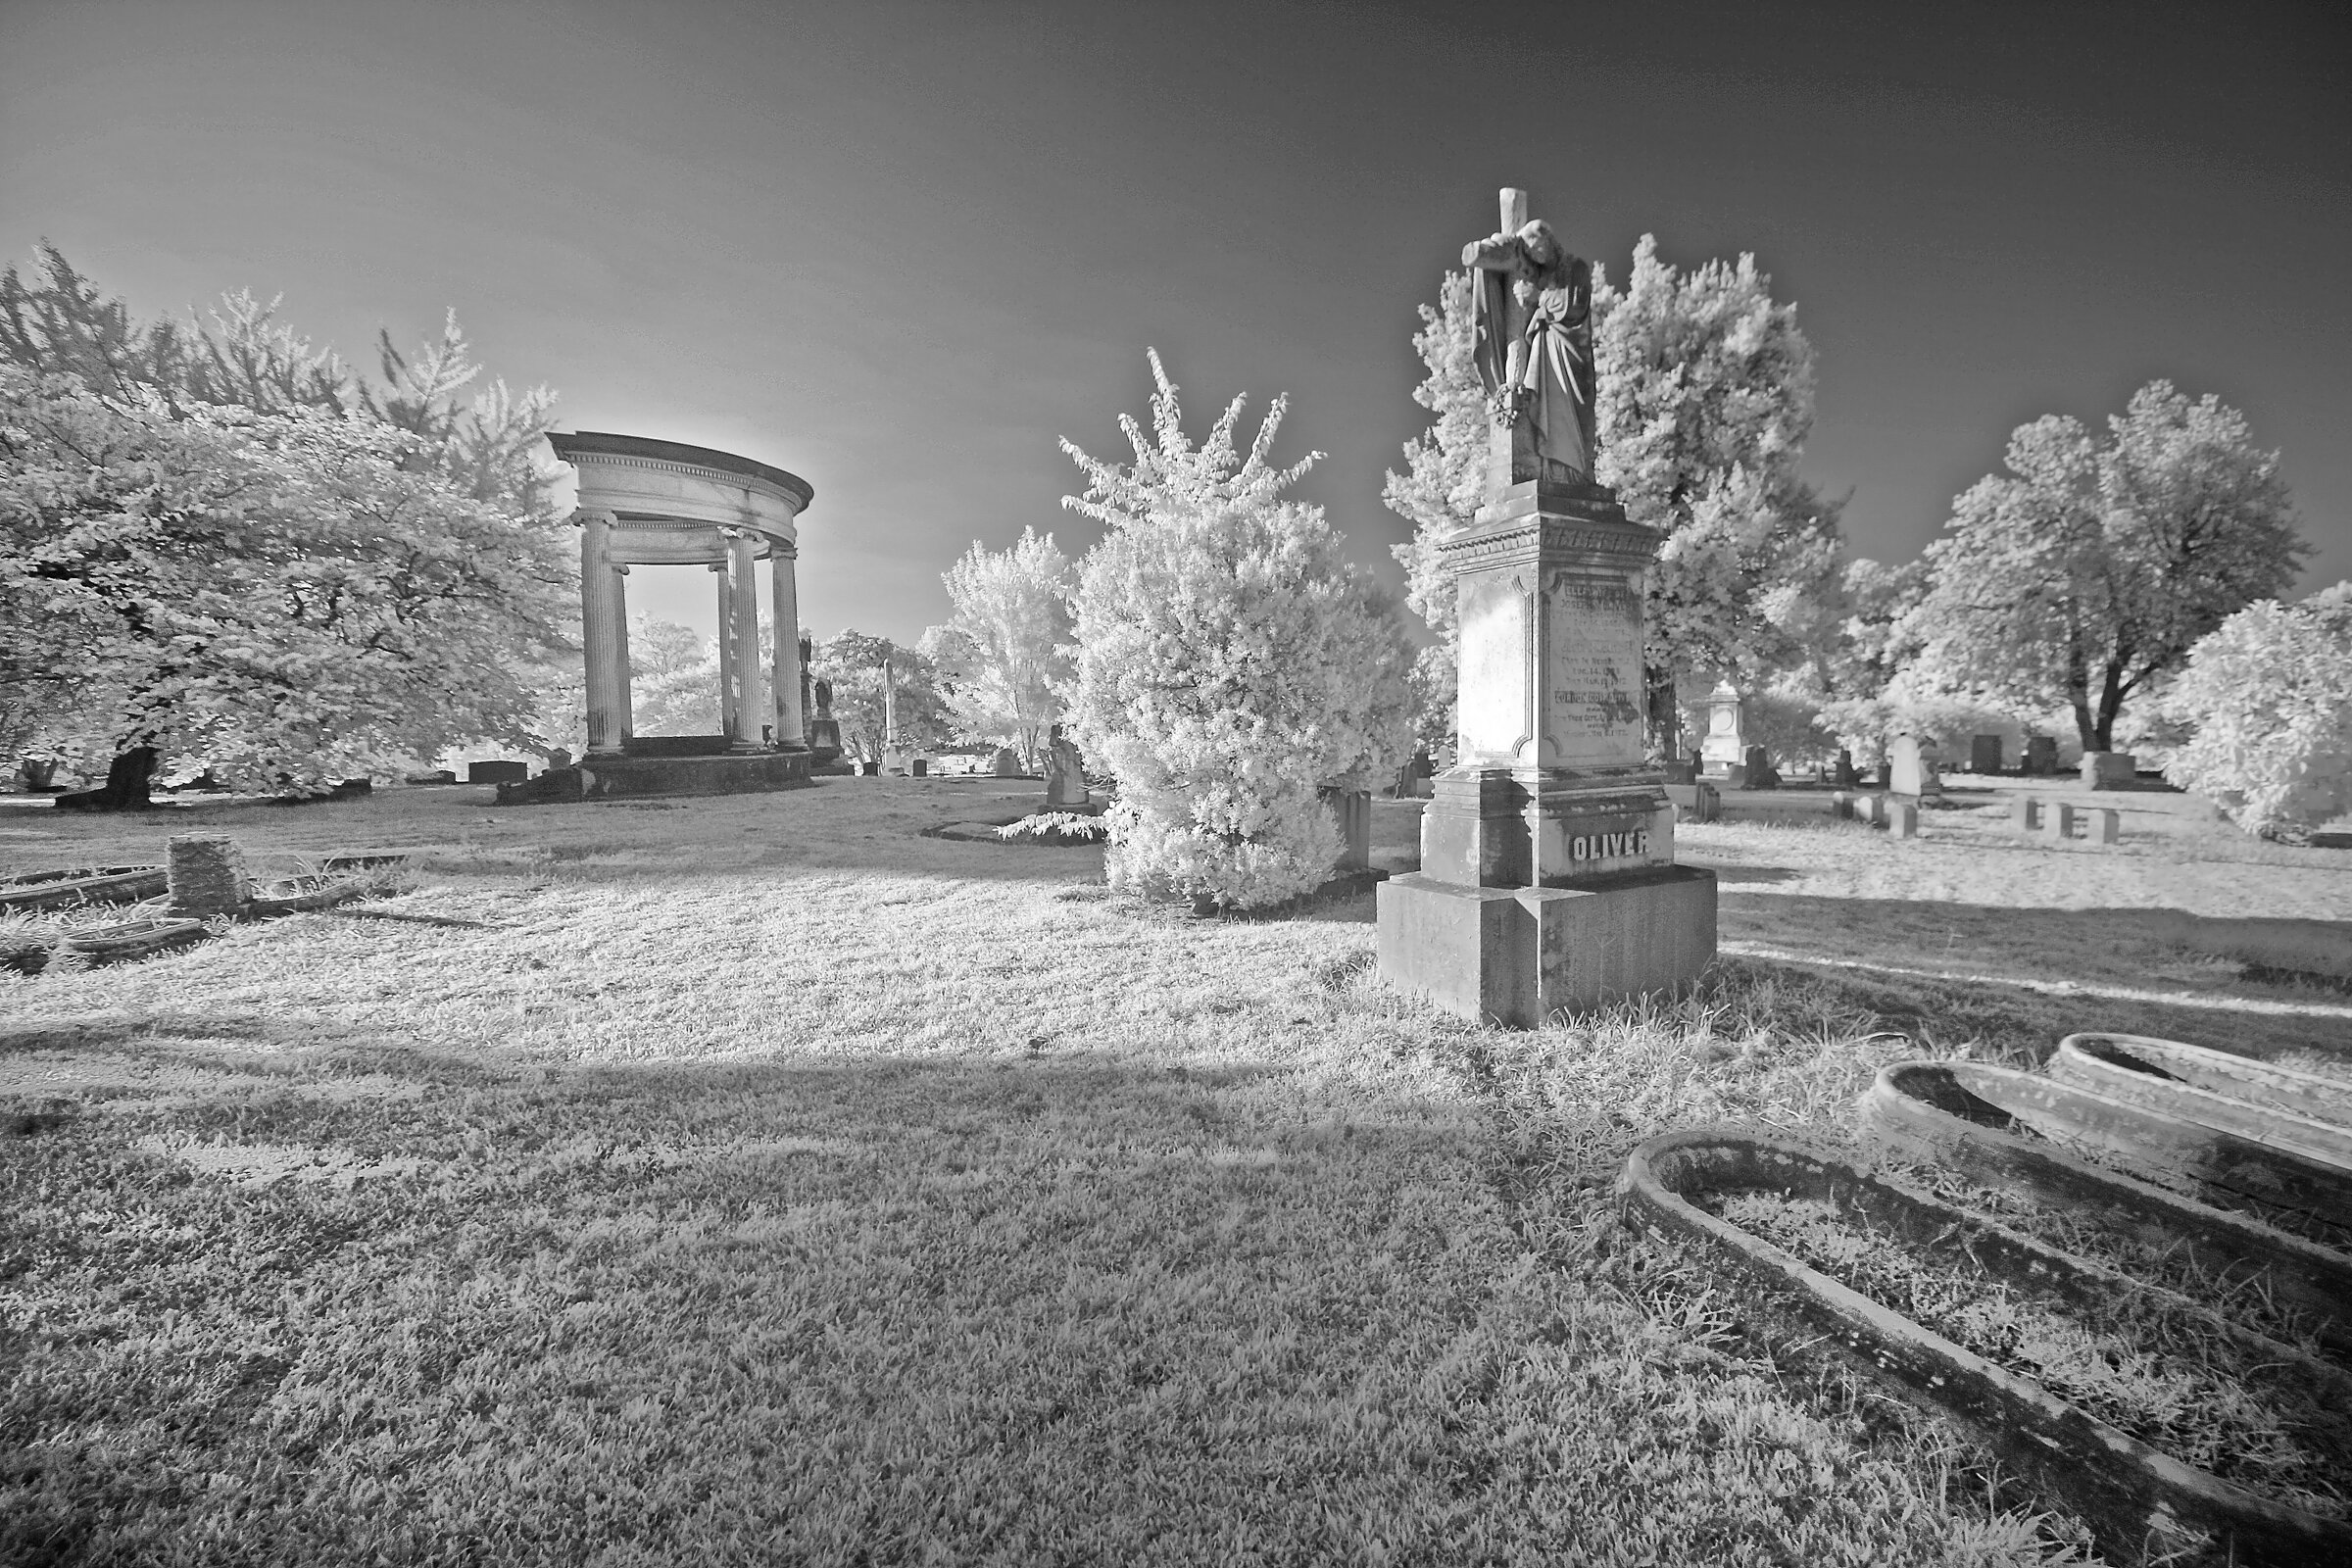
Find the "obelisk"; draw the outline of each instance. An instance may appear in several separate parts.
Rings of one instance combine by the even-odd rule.
[[[1630,997],[1687,990],[1715,956],[1716,891],[1714,873],[1674,863],[1674,812],[1659,770],[1645,761],[1644,579],[1661,538],[1627,517],[1611,490],[1592,482],[1594,383],[1590,327],[1590,266],[1563,251],[1545,223],[1527,221],[1524,192],[1504,190],[1502,230],[1464,251],[1479,287],[1480,354],[1494,429],[1486,501],[1470,525],[1440,545],[1455,576],[1460,632],[1456,764],[1437,779],[1423,817],[1421,870],[1383,882],[1378,891],[1378,966],[1391,983],[1466,1016],[1521,1027]]]

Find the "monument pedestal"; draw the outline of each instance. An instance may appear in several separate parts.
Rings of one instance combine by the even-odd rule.
[[[1690,987],[1715,955],[1716,892],[1713,873],[1673,863],[1674,812],[1659,770],[1644,764],[1643,580],[1658,535],[1629,520],[1608,490],[1594,485],[1527,481],[1506,487],[1443,550],[1455,573],[1461,629],[1458,765],[1438,780],[1423,818],[1421,870],[1384,882],[1377,895],[1378,968],[1394,985],[1468,1017],[1533,1028],[1552,1012]]]
[[[1415,873],[1388,878],[1376,890],[1378,968],[1391,983],[1462,1016],[1511,1027],[1538,1028],[1553,1012],[1586,1010],[1634,996],[1686,990],[1712,959],[1716,950],[1717,891],[1714,873],[1697,867],[1668,866],[1576,887],[1473,888]]]

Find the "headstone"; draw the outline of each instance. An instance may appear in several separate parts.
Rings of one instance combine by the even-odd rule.
[[[1050,730],[1046,797],[1046,808],[1051,811],[1088,811],[1092,809],[1091,793],[1083,769],[1083,760],[1077,747],[1062,734],[1061,726],[1055,725]]]
[[[1917,801],[1941,796],[1941,787],[1936,768],[1936,749],[1932,739],[1910,735],[1899,735],[1889,744],[1889,787],[1891,793]]]
[[[1920,811],[1916,802],[1895,798],[1890,800],[1887,809],[1886,824],[1892,837],[1907,839],[1916,837],[1919,830]]]
[[[2094,808],[2089,809],[2088,837],[2094,842],[2101,845],[2114,845],[2121,842],[2120,811],[2114,808]]]
[[[1746,748],[1742,732],[1742,704],[1739,693],[1726,678],[1709,695],[1709,729],[1700,746],[1700,770],[1703,776],[1721,778],[1744,763]]]
[[[2062,802],[2052,804],[2044,808],[2041,830],[2045,838],[2055,841],[2072,840],[2076,835],[2077,807]]]
[[[2012,830],[2022,835],[2033,833],[2040,827],[2042,815],[2042,805],[2037,799],[2029,796],[2014,798],[2009,805],[2008,813]]]
[[[2109,752],[2086,752],[2082,760],[2081,772],[2082,784],[2093,790],[2118,790],[2131,788],[2135,779],[2135,760],[2132,754]]]
[[[1770,764],[1768,749],[1760,745],[1751,745],[1744,750],[1742,787],[1753,790],[1777,789],[1781,781],[1778,772]]]
[[[1862,797],[1855,792],[1845,789],[1833,790],[1831,797],[1831,815],[1835,820],[1852,820],[1857,817]]]
[[[232,839],[190,834],[172,836],[168,842],[168,881],[171,917],[203,919],[239,910],[250,901],[254,890],[240,850]]]
[[[529,777],[528,763],[519,760],[475,760],[468,765],[467,780],[469,784],[493,784],[521,781]]]
[[[1694,784],[1699,778],[1699,763],[1695,758],[1674,758],[1665,760],[1661,766],[1664,782],[1670,786]]]
[[[572,754],[565,748],[556,748],[547,753],[546,765],[551,770],[569,767],[573,760]]]
[[[439,769],[426,772],[405,775],[404,782],[410,785],[424,786],[456,784],[457,779],[455,772],[449,769]]]
[[[864,760],[859,762],[858,767],[859,775],[866,777],[874,777],[879,776],[881,764],[878,760]]]
[[[1860,776],[1854,764],[1850,749],[1841,748],[1838,752],[1834,773],[1834,783],[1840,789],[1853,789],[1860,781]]]
[[[1666,795],[1675,808],[1678,819],[1698,821],[1704,823],[1717,821],[1720,816],[1720,794],[1713,784],[1704,780],[1695,780],[1687,784],[1668,784],[1663,787]]]
[[[909,776],[919,778],[928,776],[928,759],[919,756],[911,759],[908,764]]]
[[[1883,792],[1871,792],[1860,797],[1858,802],[1861,819],[1873,827],[1886,825],[1890,797]]]
[[[2045,736],[2030,736],[2026,739],[2023,771],[2030,776],[2055,776],[2058,771],[2058,751],[2056,738]]]
[[[991,759],[991,775],[1000,778],[1012,778],[1020,776],[1020,763],[1018,756],[1011,747],[1006,746],[998,748]]]
[[[1367,789],[1349,787],[1344,783],[1318,786],[1318,796],[1333,813],[1341,834],[1342,849],[1334,867],[1343,872],[1369,870],[1370,863],[1371,792]]]
[[[1970,772],[1982,775],[1997,775],[2003,770],[2002,742],[2000,735],[1980,735],[1971,737]]]

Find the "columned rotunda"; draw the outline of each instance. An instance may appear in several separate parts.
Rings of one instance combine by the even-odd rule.
[[[582,628],[586,672],[587,745],[580,766],[582,795],[699,792],[773,788],[808,774],[796,580],[797,519],[814,496],[809,482],[783,469],[733,454],[667,441],[603,432],[550,433],[555,452],[579,476],[574,521],[581,529]],[[633,565],[705,565],[714,575],[718,600],[722,734],[636,738],[632,720],[625,580]],[[775,631],[771,662],[760,659],[758,565],[767,562]]]

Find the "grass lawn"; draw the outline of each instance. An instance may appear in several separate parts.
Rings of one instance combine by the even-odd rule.
[[[2225,838],[2180,797],[2130,796],[2122,847],[2022,845],[2001,830],[2002,798],[1959,796],[1911,843],[1826,821],[1736,821],[1678,830],[1684,858],[1720,871],[1725,959],[1700,999],[1520,1035],[1476,1029],[1386,992],[1371,972],[1372,898],[1333,900],[1282,920],[1196,920],[1103,897],[1098,850],[968,844],[921,831],[1033,805],[1034,781],[833,779],[774,797],[494,808],[484,788],[408,789],[341,806],[179,806],[134,819],[82,818],[0,801],[0,873],[160,858],[169,832],[228,833],[267,873],[339,851],[409,848],[415,869],[396,897],[263,924],[143,963],[0,979],[0,1561],[15,1563],[2016,1563],[2081,1560],[2080,1529],[1994,1475],[1945,1427],[1742,1326],[1696,1262],[1636,1243],[1615,1226],[1605,1189],[1632,1144],[1664,1128],[1738,1116],[1844,1139],[1849,1102],[1881,1062],[1926,1052],[2019,1059],[2094,1027],[2339,1060],[2352,1041],[2352,997],[2167,949],[2135,909],[2346,917],[2352,857]],[[1407,863],[1416,803],[1376,807],[1381,863]]]

